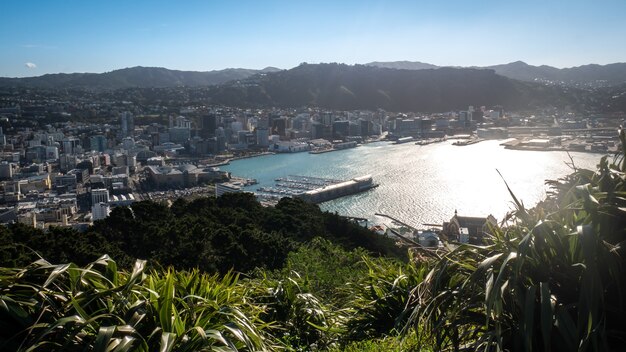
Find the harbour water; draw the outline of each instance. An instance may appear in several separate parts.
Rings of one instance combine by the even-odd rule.
[[[594,169],[601,156],[601,154],[550,152],[507,150],[500,146],[501,141],[487,141],[467,146],[453,146],[450,141],[426,145],[378,143],[366,144],[355,148],[320,154],[298,153],[269,155],[235,161],[221,168],[237,176],[257,179],[259,183],[249,189],[272,186],[277,178],[292,175],[301,175],[345,180],[369,174],[379,186],[368,191],[319,204],[321,208],[341,215],[366,218],[375,223],[388,223],[387,219],[374,215],[379,212],[392,216],[418,228],[424,228],[427,223],[439,224],[448,219],[458,210],[459,215],[476,216],[494,215],[499,221],[512,207],[512,200],[501,177],[499,171],[516,195],[527,206],[533,206],[546,196],[545,180],[556,179],[571,173],[570,155],[577,167]]]

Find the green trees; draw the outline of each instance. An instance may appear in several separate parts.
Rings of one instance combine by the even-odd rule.
[[[233,269],[240,272],[247,272],[257,268],[278,269],[284,266],[288,253],[317,236],[326,238],[348,249],[362,247],[377,255],[404,256],[403,250],[397,248],[391,240],[379,236],[334,214],[324,213],[316,206],[298,200],[284,199],[274,208],[264,208],[250,194],[228,194],[217,199],[203,198],[188,202],[181,200],[176,202],[170,207],[152,202],[138,202],[129,207],[115,208],[108,218],[98,222],[86,233],[78,233],[70,229],[54,228],[46,232],[18,224],[1,229],[0,235],[6,240],[0,250],[1,266],[24,266],[41,257],[53,262],[73,262],[81,266],[95,260],[104,253],[108,253],[121,267],[130,268],[136,258],[148,259],[150,263],[190,270],[196,268],[209,273],[225,273]]]

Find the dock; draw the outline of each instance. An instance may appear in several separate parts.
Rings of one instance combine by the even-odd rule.
[[[317,204],[334,199],[362,192],[378,186],[373,181],[372,177],[368,175],[347,180],[341,180],[307,176],[289,175],[290,176],[277,178],[273,187],[261,187],[255,191],[256,196],[262,201],[271,202],[276,202],[284,197],[288,197],[299,198],[311,203]]]

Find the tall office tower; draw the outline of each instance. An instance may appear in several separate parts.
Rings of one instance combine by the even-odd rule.
[[[105,135],[96,135],[89,138],[91,150],[101,152],[105,151],[108,146],[108,141]]]
[[[218,125],[218,120],[216,115],[212,113],[202,116],[201,121],[201,127],[202,125],[201,133],[201,137],[206,138],[214,136]]]
[[[124,137],[131,135],[134,130],[135,126],[134,125],[134,116],[129,112],[124,112],[120,114],[120,125],[122,133]]]

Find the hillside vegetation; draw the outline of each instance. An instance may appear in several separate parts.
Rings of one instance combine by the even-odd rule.
[[[541,106],[579,106],[582,92],[572,90],[566,91],[559,87],[517,81],[498,75],[492,70],[446,68],[422,70],[401,70],[358,65],[351,66],[340,64],[303,64],[295,68],[261,76],[254,76],[247,80],[213,87],[208,91],[213,103],[235,106],[280,106],[284,107],[313,106],[342,110],[363,109],[374,110],[380,108],[390,111],[413,111],[436,112],[467,108],[469,105],[482,106],[504,105],[511,109],[525,109]]]
[[[244,79],[256,74],[279,71],[279,69],[269,67],[261,70],[234,68],[204,72],[171,70],[159,67],[138,67],[126,68],[103,73],[48,74],[36,77],[12,78],[0,77],[0,87],[18,87],[60,89],[85,89],[89,90],[106,89],[120,89],[137,87],[150,88],[160,87],[201,86],[206,86],[224,83],[233,80]]]
[[[528,110],[536,108],[553,107],[573,109],[583,111],[590,108],[608,108],[595,104],[596,94],[587,90],[528,82],[508,78],[490,69],[458,68],[443,67],[436,69],[396,69],[362,65],[328,64],[305,64],[286,70],[268,68],[261,70],[229,69],[219,71],[203,72],[180,71],[149,67],[135,67],[103,73],[50,74],[37,77],[17,78],[0,78],[0,87],[11,87],[10,90],[39,89],[43,94],[81,96],[88,92],[105,99],[128,100],[142,104],[172,104],[221,105],[243,107],[273,107],[294,108],[306,106],[342,110],[366,109],[370,110],[383,109],[388,111],[439,112],[464,109],[471,105],[491,107],[497,105],[505,106],[509,110]]]
[[[567,68],[560,68],[544,65],[538,66],[530,65],[522,61],[516,61],[511,63],[479,67],[473,68],[493,70],[499,75],[513,79],[530,82],[541,81],[548,81],[565,85],[575,86],[580,85],[593,87],[594,86],[613,86],[623,84],[626,80],[626,63],[615,63],[603,65],[591,64]],[[440,68],[440,66],[419,62],[401,61],[394,62],[372,62],[365,65],[380,67],[415,70]]]
[[[98,222],[85,234],[66,228],[52,228],[48,233],[18,223],[7,228],[0,227],[0,258],[3,266],[24,266],[42,257],[51,262],[73,262],[79,265],[86,265],[106,253],[122,267],[131,268],[136,258],[148,259],[150,264],[158,264],[165,267],[172,265],[179,269],[190,269],[197,268],[204,272],[224,274],[232,269],[241,272],[248,272],[256,268],[275,269],[282,268],[289,253],[316,237],[327,238],[347,249],[363,248],[376,256],[383,255],[406,259],[406,252],[398,248],[391,239],[382,237],[335,214],[322,212],[318,207],[297,199],[284,198],[274,207],[262,207],[250,193],[226,194],[219,198],[202,198],[189,202],[178,200],[171,207],[149,201],[135,203],[130,207],[118,207],[104,220]]]

